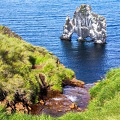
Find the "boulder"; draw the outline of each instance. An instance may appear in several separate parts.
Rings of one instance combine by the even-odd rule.
[[[83,88],[85,83],[82,81],[78,80],[75,78],[71,79],[73,80],[64,80],[63,82],[63,86],[71,86],[76,87],[74,86],[78,87],[82,87]]]

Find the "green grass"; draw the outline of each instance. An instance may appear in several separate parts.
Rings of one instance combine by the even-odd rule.
[[[32,45],[27,43],[22,40],[8,36],[7,36],[1,32],[2,30],[0,30],[0,64],[0,95],[1,95],[5,92],[7,92],[7,97],[6,95],[7,100],[12,101],[15,99],[14,96],[16,93],[16,91],[22,96],[26,98],[29,101],[33,102],[37,102],[38,98],[38,95],[40,91],[40,86],[41,82],[39,78],[39,74],[41,73],[45,78],[45,82],[49,85],[50,85],[52,90],[57,90],[62,91],[62,81],[66,79],[70,79],[74,76],[74,72],[72,70],[64,68],[61,64],[57,64],[58,59],[57,58],[57,57],[48,52],[46,49],[39,47],[32,46]],[[102,80],[97,83],[94,87],[90,89],[91,99],[88,106],[87,110],[83,112],[75,113],[70,112],[60,117],[56,118],[51,117],[46,115],[35,116],[24,114],[17,113],[13,114],[7,114],[3,106],[0,106],[0,120],[17,120],[15,119],[22,120],[76,120],[119,120],[120,118],[120,68],[115,68],[117,69],[111,69],[111,70],[107,72],[105,79]],[[42,65],[41,69],[31,69],[32,65],[37,65]],[[35,99],[31,99],[31,95],[33,98]],[[2,27],[0,27],[0,29],[2,29]]]
[[[40,90],[41,85],[41,81],[39,77],[39,74],[44,74],[45,78],[45,83],[46,81],[47,86],[50,86],[50,89],[55,90],[62,92],[62,80],[69,79],[69,80],[73,78],[74,77],[74,73],[73,71],[66,68],[57,62],[59,61],[57,57],[48,51],[44,48],[43,47],[33,46],[30,44],[21,39],[20,37],[16,35],[7,28],[2,26],[0,26],[0,76],[1,96],[3,92],[7,93],[6,99],[10,102],[15,100],[15,95],[18,94],[20,98],[21,97],[25,99],[29,102],[34,103],[38,101]],[[39,65],[42,67],[39,69],[32,69],[32,65],[33,67],[35,65]]]
[[[0,120],[56,120],[56,119],[46,115],[36,116],[29,115],[25,114],[21,114],[19,113],[18,115],[18,113],[10,115],[5,114],[1,113],[3,114],[0,114]]]

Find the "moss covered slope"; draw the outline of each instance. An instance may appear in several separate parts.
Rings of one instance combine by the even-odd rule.
[[[51,90],[56,90],[62,92],[62,81],[66,79],[70,79],[74,76],[74,72],[71,70],[66,68],[62,65],[59,62],[58,58],[44,48],[35,46],[30,45],[32,44],[27,43],[20,37],[16,34],[14,33],[6,27],[0,26],[0,96],[1,100],[5,98],[6,96],[6,100],[10,101],[14,101],[15,99],[24,100],[34,103],[38,101],[40,93],[41,87],[42,89],[45,87],[49,88]]]

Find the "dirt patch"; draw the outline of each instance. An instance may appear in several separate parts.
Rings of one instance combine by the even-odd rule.
[[[14,32],[13,32],[8,28],[4,26],[3,26],[1,30],[0,31],[1,32],[4,34],[8,35],[8,37],[14,37],[22,40],[22,37],[21,37],[17,34]]]
[[[71,79],[73,80],[64,80],[63,82],[63,86],[69,86],[78,87],[82,87],[83,88],[85,84],[83,81],[78,80],[75,78]]]

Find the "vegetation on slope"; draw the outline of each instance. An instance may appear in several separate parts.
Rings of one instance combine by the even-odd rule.
[[[0,119],[9,120],[14,120],[17,118],[20,120],[30,120],[28,119],[37,120],[72,120],[119,120],[120,116],[120,81],[120,68],[118,69],[113,69],[108,72],[105,79],[104,79],[99,82],[91,89],[90,90],[91,95],[92,99],[90,102],[87,110],[83,112],[77,113],[68,113],[65,115],[58,118],[53,118],[49,116],[44,115],[38,116],[33,116],[24,114],[17,114],[17,113],[12,115],[8,115],[4,112],[2,108],[1,109],[0,115]]]
[[[19,93],[22,97],[26,97],[26,99],[31,100],[32,95],[34,95],[34,99],[37,99],[40,89],[41,81],[39,77],[39,73],[43,75],[48,86],[50,86],[50,89],[58,90],[62,91],[61,83],[63,79],[69,78],[69,79],[75,74],[70,70],[65,68],[60,64],[58,62],[57,58],[43,48],[37,47],[35,47],[17,38],[11,38],[9,35],[7,36],[0,32],[0,65],[1,65],[0,70],[0,95],[3,96],[3,95],[7,96],[8,101],[9,100],[13,100],[16,93]],[[2,106],[0,106],[0,119],[5,120],[17,120],[15,119],[24,120],[57,120],[55,119],[62,120],[119,120],[120,116],[120,68],[116,69],[111,69],[106,75],[105,79],[104,79],[97,83],[94,87],[90,89],[91,99],[91,100],[86,111],[78,113],[68,113],[65,115],[58,118],[53,118],[49,116],[43,115],[39,116],[35,116],[24,114],[20,114],[18,113],[10,115],[7,114]],[[41,69],[31,69],[35,64],[39,64]],[[3,28],[4,27],[0,27],[2,30]],[[39,57],[42,56],[42,58]],[[13,62],[10,61],[15,61]]]
[[[66,79],[72,79],[74,76],[74,72],[71,70],[66,68],[61,64],[59,62],[58,58],[44,48],[35,46],[33,46],[30,44],[23,41],[21,37],[20,37],[16,34],[12,32],[6,27],[0,26],[0,99],[3,100],[4,98],[10,103],[16,101],[16,100],[30,102],[30,103],[34,103],[38,102],[41,89],[43,89],[46,87],[51,90],[55,90],[61,92],[62,92],[62,81]]]
[[[105,79],[104,79],[97,83],[94,87],[90,89],[91,99],[91,100],[88,106],[88,110],[82,113],[75,114],[73,113],[68,114],[60,118],[62,120],[69,120],[71,117],[71,119],[80,120],[119,120],[120,118],[120,68],[116,69],[111,69],[106,75]]]

